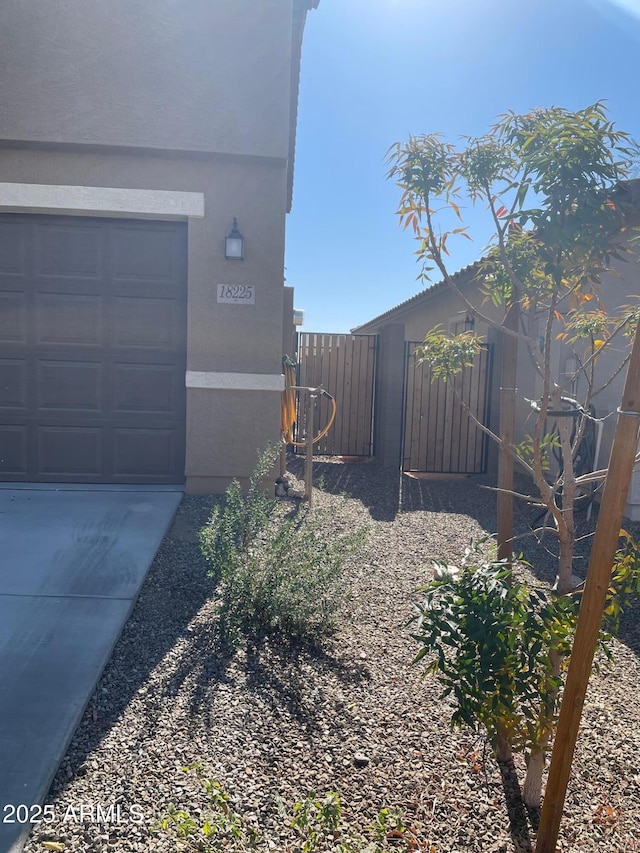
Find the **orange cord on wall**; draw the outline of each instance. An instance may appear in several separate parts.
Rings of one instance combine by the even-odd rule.
[[[283,358],[283,367],[285,379],[285,388],[282,394],[281,411],[281,423],[283,442],[288,445],[301,448],[306,446],[306,442],[297,442],[293,440],[294,425],[296,420],[296,391],[294,387],[296,383],[296,375],[295,364],[286,354]],[[330,400],[332,409],[328,423],[313,439],[314,444],[321,440],[328,432],[335,420],[337,409],[335,398],[323,389],[321,393]]]

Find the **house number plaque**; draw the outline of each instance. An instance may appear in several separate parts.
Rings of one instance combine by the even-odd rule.
[[[217,303],[245,305],[255,305],[255,285],[233,284],[217,284]]]

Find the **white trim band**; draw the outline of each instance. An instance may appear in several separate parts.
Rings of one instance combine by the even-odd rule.
[[[196,192],[105,187],[31,184],[0,182],[0,210],[16,212],[28,211],[46,213],[95,215],[104,216],[132,216],[166,218],[204,217],[204,194]]]
[[[284,374],[264,374],[246,373],[186,371],[186,388],[193,388],[220,390],[281,391],[285,388]]]

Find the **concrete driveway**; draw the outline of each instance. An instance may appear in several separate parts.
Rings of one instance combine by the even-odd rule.
[[[28,822],[44,799],[90,696],[138,596],[143,581],[183,495],[173,488],[128,486],[109,487],[0,484],[0,853],[19,853],[31,828]]]

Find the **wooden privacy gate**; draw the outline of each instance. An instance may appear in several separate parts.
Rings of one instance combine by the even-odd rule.
[[[415,348],[422,342],[406,342],[406,366],[402,464],[403,471],[442,473],[479,474],[487,472],[488,437],[473,422],[456,396],[455,390],[473,414],[484,425],[488,424],[493,352],[492,345],[483,345],[473,365],[447,382],[439,379],[432,382],[431,371],[427,364],[418,362]]]
[[[368,457],[373,455],[374,406],[376,367],[377,335],[298,333],[298,385],[316,388],[322,384],[323,389],[336,398],[337,410],[335,422],[327,434],[314,447],[315,454]],[[316,434],[329,420],[330,412],[329,400],[318,398],[316,405],[314,420]],[[298,396],[298,406],[296,424],[296,440],[303,441],[304,417],[304,393]]]

